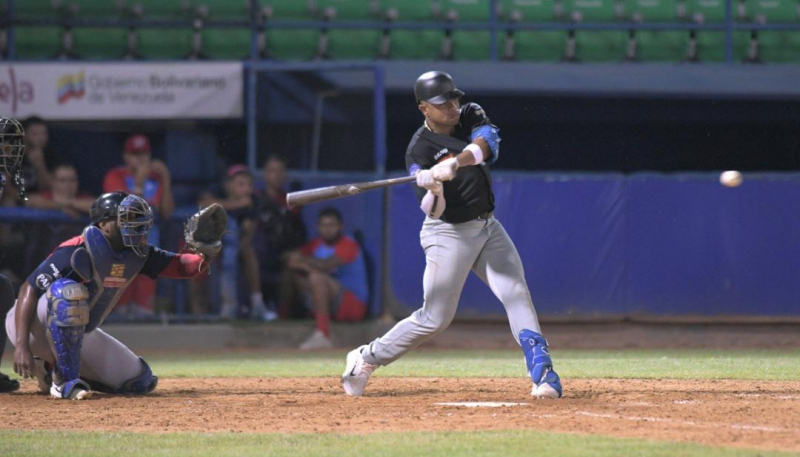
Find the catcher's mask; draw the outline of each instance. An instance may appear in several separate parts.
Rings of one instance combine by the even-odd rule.
[[[141,257],[145,257],[149,251],[149,246],[147,243],[148,233],[154,222],[154,218],[152,210],[148,203],[140,197],[133,195],[128,195],[119,203],[117,219],[124,246],[131,248],[134,253]]]
[[[21,167],[25,151],[24,136],[24,130],[21,124],[16,120],[12,119],[0,118],[0,173],[6,173],[11,176],[19,190],[21,199],[26,200],[25,194],[24,183],[21,177]]]

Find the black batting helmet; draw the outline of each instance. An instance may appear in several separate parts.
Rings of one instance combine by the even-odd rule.
[[[90,209],[90,214],[91,222],[95,225],[103,221],[113,219],[117,219],[119,206],[122,201],[129,195],[124,192],[109,192],[101,195],[94,201]]]
[[[454,80],[449,74],[439,71],[430,71],[421,75],[417,80],[415,84],[414,91],[417,103],[424,102],[435,104],[441,104],[453,99],[463,96],[464,92],[456,88]]]

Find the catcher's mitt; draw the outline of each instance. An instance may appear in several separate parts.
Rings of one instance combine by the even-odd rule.
[[[218,255],[222,247],[222,239],[226,230],[228,217],[224,208],[218,202],[202,209],[194,215],[185,223],[184,232],[184,237],[186,246],[189,250],[202,255],[209,261]]]

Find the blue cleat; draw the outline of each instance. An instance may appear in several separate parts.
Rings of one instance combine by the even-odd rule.
[[[547,342],[543,336],[530,330],[525,329],[520,332],[520,343],[524,353],[528,373],[532,380],[533,384],[531,395],[537,398],[552,398],[554,399],[562,397],[563,391],[558,374],[554,371],[552,360],[549,353]]]

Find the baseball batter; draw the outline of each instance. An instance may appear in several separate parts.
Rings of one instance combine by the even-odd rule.
[[[218,253],[221,243],[217,240],[207,253],[171,253],[147,244],[148,234],[153,222],[152,208],[141,197],[120,192],[100,195],[91,208],[91,224],[78,236],[64,242],[37,267],[20,289],[16,303],[6,316],[5,327],[15,347],[14,371],[25,378],[38,378],[40,391],[59,399],[84,399],[93,396],[93,389],[101,392],[125,394],[148,394],[156,388],[157,380],[146,362],[117,340],[99,328],[134,278],[141,274],[151,277],[192,278],[204,272],[211,257]],[[201,215],[203,210],[189,222]]]
[[[481,107],[474,102],[461,106],[460,99],[465,93],[457,89],[451,76],[443,72],[430,71],[417,78],[414,90],[419,109],[425,117],[424,125],[413,135],[406,154],[406,163],[409,173],[416,176],[421,209],[427,215],[420,234],[421,244],[426,256],[426,269],[423,277],[424,295],[423,307],[397,324],[383,336],[350,352],[342,378],[344,390],[348,395],[362,396],[371,373],[378,367],[390,364],[414,348],[448,327],[455,315],[460,295],[470,270],[488,285],[505,307],[513,334],[523,350],[528,372],[533,382],[531,395],[540,398],[559,398],[563,395],[560,379],[554,370],[547,343],[543,337],[524,276],[523,266],[519,254],[501,223],[493,216],[494,198],[488,165],[498,159],[500,139],[497,127],[492,124]]]

